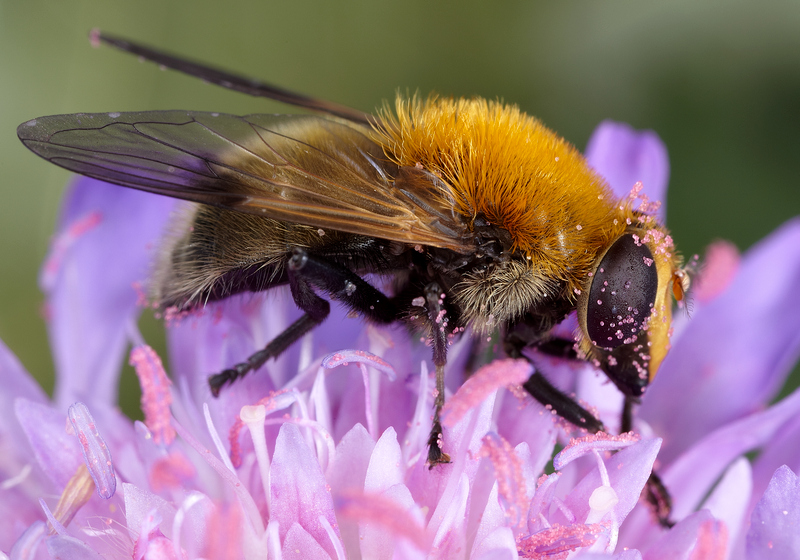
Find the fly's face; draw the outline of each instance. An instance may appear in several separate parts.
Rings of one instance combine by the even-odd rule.
[[[598,256],[594,269],[590,274],[578,301],[578,317],[581,333],[581,350],[585,356],[603,370],[622,392],[631,397],[639,397],[654,377],[669,348],[669,339],[671,328],[671,309],[673,297],[681,302],[688,287],[688,277],[680,267],[670,238],[660,226],[655,225],[650,227],[630,228]]]

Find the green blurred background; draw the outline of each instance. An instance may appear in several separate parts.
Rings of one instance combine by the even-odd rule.
[[[605,118],[655,130],[669,147],[672,174],[668,203],[669,226],[684,254],[701,253],[712,239],[727,238],[743,251],[800,210],[800,1],[573,1],[553,2],[349,1],[327,2],[92,0],[66,2],[0,0],[0,156],[2,168],[0,215],[0,337],[49,391],[54,377],[36,280],[69,174],[35,157],[16,140],[15,126],[34,117],[56,113],[186,109],[242,113],[287,111],[285,106],[241,95],[145,64],[109,48],[91,49],[86,36],[93,27],[369,112],[399,89],[459,96],[480,95],[516,103],[583,149],[594,127]],[[136,383],[128,371],[121,390],[134,398],[123,406],[128,413],[136,412]],[[144,329],[157,339],[157,324],[149,318]]]

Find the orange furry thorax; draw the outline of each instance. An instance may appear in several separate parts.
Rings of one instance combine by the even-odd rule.
[[[380,116],[383,122],[376,133],[388,157],[401,166],[421,166],[442,179],[451,190],[441,195],[451,200],[470,223],[479,216],[508,231],[513,241],[512,250],[521,254],[540,272],[566,281],[573,286],[590,270],[598,252],[625,231],[627,219],[633,216],[630,205],[616,199],[601,177],[594,172],[575,148],[546,127],[538,120],[520,111],[518,107],[484,99],[406,98],[398,96],[393,112],[387,105]]]

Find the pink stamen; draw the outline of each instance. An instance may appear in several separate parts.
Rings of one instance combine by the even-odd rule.
[[[262,482],[262,486],[264,490],[266,503],[266,517],[270,518],[271,503],[271,498],[270,459],[265,436],[264,423],[266,416],[266,408],[263,404],[254,406],[243,406],[240,411],[239,417],[247,426],[251,436]]]
[[[150,470],[149,477],[152,488],[156,493],[166,489],[178,489],[186,486],[188,482],[196,476],[196,470],[194,466],[183,453],[177,452],[173,452],[168,455],[157,459]]]
[[[522,539],[518,543],[518,550],[521,557],[532,559],[546,559],[559,560],[567,558],[569,553],[592,545],[605,532],[605,528],[602,524],[585,525],[581,524],[565,526],[556,524],[540,532]]]
[[[402,507],[396,502],[382,495],[370,494],[357,494],[349,493],[337,499],[337,515],[360,522],[373,523],[384,527],[389,533],[401,538],[405,538],[420,550],[427,550],[428,542],[424,529],[412,515],[406,507]]]
[[[42,270],[41,283],[44,288],[48,288],[52,287],[59,272],[64,258],[74,244],[85,234],[98,226],[102,221],[102,214],[97,211],[92,211],[82,216],[73,221],[64,231],[60,232],[56,239],[52,243],[50,252],[46,258]]]
[[[639,441],[639,436],[631,432],[618,435],[612,435],[601,432],[578,438],[573,438],[565,448],[553,458],[553,463],[555,470],[561,470],[568,464],[580,457],[595,450],[600,451],[608,451],[621,449],[629,446]]]
[[[278,410],[282,410],[292,405],[296,400],[296,392],[284,389],[276,391],[273,391],[252,406],[264,406],[265,415]],[[238,468],[242,464],[241,447],[239,441],[239,435],[246,422],[238,415],[229,431],[230,455],[230,459],[233,466]]]
[[[175,434],[170,421],[170,406],[172,402],[172,397],[170,389],[171,382],[167,376],[160,359],[154,350],[146,345],[138,345],[131,350],[129,363],[134,367],[142,390],[141,407],[145,417],[145,424],[151,432],[155,443],[161,445],[168,445],[174,440]]]
[[[356,363],[360,369],[365,390],[365,412],[368,431],[374,440],[378,439],[377,415],[378,409],[378,393],[372,394],[370,377],[366,367],[368,365],[385,374],[390,381],[394,380],[396,376],[393,367],[374,354],[364,351],[347,349],[329,355],[322,360],[322,366],[329,370],[342,365],[347,365],[351,362]]]
[[[451,397],[442,409],[442,424],[447,427],[452,427],[462,419],[468,411],[476,407],[482,402],[494,391],[502,387],[519,385],[525,382],[533,372],[532,366],[528,361],[520,359],[506,359],[504,360],[497,360],[481,368],[471,377],[461,385],[456,394]]]
[[[97,430],[94,420],[85,404],[79,402],[70,406],[68,410],[68,417],[81,446],[85,461],[100,496],[105,499],[109,499],[114,495],[116,488],[116,479],[110,451]]]
[[[528,506],[525,479],[521,462],[510,443],[497,433],[489,433],[482,438],[483,444],[478,454],[482,457],[487,457],[493,463],[498,485],[498,491],[504,506],[506,515],[510,521],[512,527],[518,527],[522,522],[524,513]]]
[[[695,283],[692,294],[699,302],[706,303],[712,300],[724,291],[731,283],[739,267],[740,257],[738,250],[735,245],[727,241],[716,241],[708,247],[701,271]]]

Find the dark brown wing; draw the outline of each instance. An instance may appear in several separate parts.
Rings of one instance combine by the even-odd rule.
[[[128,187],[282,220],[412,244],[423,244],[467,253],[470,248],[464,218],[454,210],[445,185],[416,180],[395,185],[394,177],[404,174],[384,156],[381,146],[369,139],[367,127],[307,115],[252,115],[242,117],[222,114],[179,111],[81,114],[44,117],[21,124],[16,132],[23,143],[38,155],[71,171]]]

